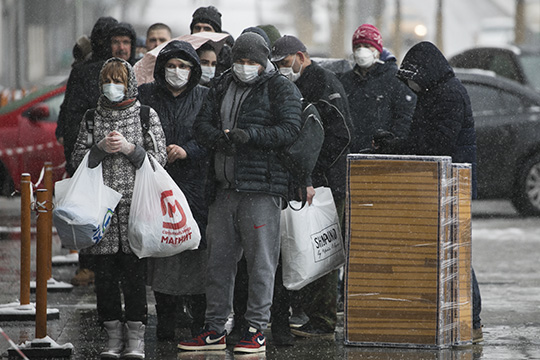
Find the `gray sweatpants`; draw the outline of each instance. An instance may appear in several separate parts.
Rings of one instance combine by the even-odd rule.
[[[233,294],[237,265],[243,253],[246,259],[249,278],[249,289],[247,307],[245,318],[250,325],[260,330],[266,329],[269,319],[274,287],[274,281],[280,250],[280,226],[281,198],[274,196],[257,193],[245,193],[232,190],[220,190],[214,203],[210,205],[207,230],[208,254],[208,261],[206,291],[207,302],[206,321],[208,328],[221,334],[232,308]]]

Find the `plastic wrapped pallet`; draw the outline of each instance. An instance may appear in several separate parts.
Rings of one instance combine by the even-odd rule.
[[[352,154],[348,156],[347,217],[346,221],[348,245],[348,255],[345,280],[345,343],[349,345],[432,348],[443,348],[457,344],[459,335],[457,319],[461,314],[466,322],[465,306],[460,310],[459,295],[467,296],[466,291],[460,291],[459,269],[467,266],[470,275],[470,257],[463,256],[463,265],[459,256],[460,245],[457,241],[460,230],[458,186],[457,170],[452,172],[451,157]],[[463,241],[467,242],[470,250],[470,235],[467,241],[464,236]]]

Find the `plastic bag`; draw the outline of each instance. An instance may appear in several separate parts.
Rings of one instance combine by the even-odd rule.
[[[104,235],[109,225],[115,209],[122,195],[104,184],[101,164],[92,169],[88,167],[88,152],[72,177],[55,183],[55,206],[53,210],[53,222],[56,228],[63,247],[73,250],[78,250],[90,247],[100,242]]]
[[[281,249],[283,272],[283,285],[290,290],[298,290],[308,284],[345,264],[345,254],[343,241],[337,213],[331,190],[325,187],[318,187],[311,206],[305,206],[300,210],[293,210],[290,206],[281,212]],[[294,201],[290,203],[295,207],[299,207],[301,203]]]
[[[128,232],[128,238],[132,250],[139,258],[150,257],[165,257],[174,255],[187,250],[193,250],[198,248],[201,237],[199,228],[193,216],[185,196],[178,186],[163,167],[156,162],[151,156],[147,156],[142,165],[137,171],[129,217]],[[150,163],[150,158],[156,170],[154,171]]]

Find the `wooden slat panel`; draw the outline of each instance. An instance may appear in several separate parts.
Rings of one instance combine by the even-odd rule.
[[[346,282],[346,333],[347,341],[373,343],[379,342],[435,345],[439,335],[439,255],[439,237],[441,228],[440,213],[440,166],[436,161],[366,160],[349,162],[348,214],[349,252]]]

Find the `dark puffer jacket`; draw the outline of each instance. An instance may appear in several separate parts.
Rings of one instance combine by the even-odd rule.
[[[476,136],[470,100],[465,88],[457,78],[448,62],[441,52],[431,42],[422,42],[412,47],[407,53],[398,72],[398,77],[405,82],[413,81],[420,86],[416,108],[410,130],[410,136],[406,139],[393,143],[390,148],[392,153],[398,153],[420,155],[442,155],[451,156],[454,163],[472,163],[472,170],[473,198],[476,198]]]
[[[351,117],[354,128],[354,134],[350,152],[354,153],[371,147],[372,137],[378,129],[389,131],[399,137],[407,137],[416,101],[416,95],[404,84],[396,78],[397,66],[393,55],[382,64],[378,63],[363,76],[357,64],[351,71],[338,75],[348,97]]]
[[[96,108],[100,96],[99,75],[104,62],[111,57],[111,50],[109,38],[109,30],[119,22],[111,17],[103,17],[98,19],[91,32],[92,55],[89,60],[72,69],[67,83],[65,97],[60,109],[56,132],[56,138],[64,138],[64,152],[66,160],[66,170],[70,176],[74,173],[75,169],[71,163],[71,157],[78,133],[80,123],[87,109]]]
[[[328,186],[332,189],[334,198],[344,198],[346,181],[346,156],[349,152],[349,146],[351,141],[352,127],[346,95],[342,85],[333,73],[312,62],[303,72],[301,77],[295,82],[303,96],[308,102],[314,103],[321,117],[325,132],[325,136],[319,157],[312,175],[312,183],[314,187],[323,186]]]
[[[199,59],[193,47],[187,42],[175,40],[169,43],[159,52],[154,69],[154,82],[144,84],[139,87],[139,99],[142,104],[150,106],[158,113],[166,139],[166,145],[174,144],[182,147],[188,154],[187,159],[177,161],[167,164],[166,169],[184,193],[201,231],[205,230],[207,209],[205,205],[204,196],[205,181],[207,170],[207,151],[194,140],[192,128],[196,117],[209,89],[198,84],[201,74],[201,69]],[[191,70],[191,74],[186,88],[177,98],[168,90],[165,78],[165,65],[170,58],[178,58],[190,61],[194,65]]]
[[[250,138],[247,143],[237,147],[234,157],[235,181],[234,188],[239,191],[264,193],[286,198],[288,191],[288,173],[279,160],[277,154],[279,149],[292,143],[299,132],[301,121],[301,96],[297,87],[274,69],[260,75],[243,101],[237,113],[236,126],[248,133]],[[197,141],[215,153],[217,140],[224,136],[222,126],[221,113],[222,101],[232,81],[237,81],[230,70],[217,79],[216,84],[211,88],[194,125],[194,134]],[[215,190],[216,184],[214,167],[210,165],[209,180],[209,191]],[[213,201],[212,191],[209,200]]]

